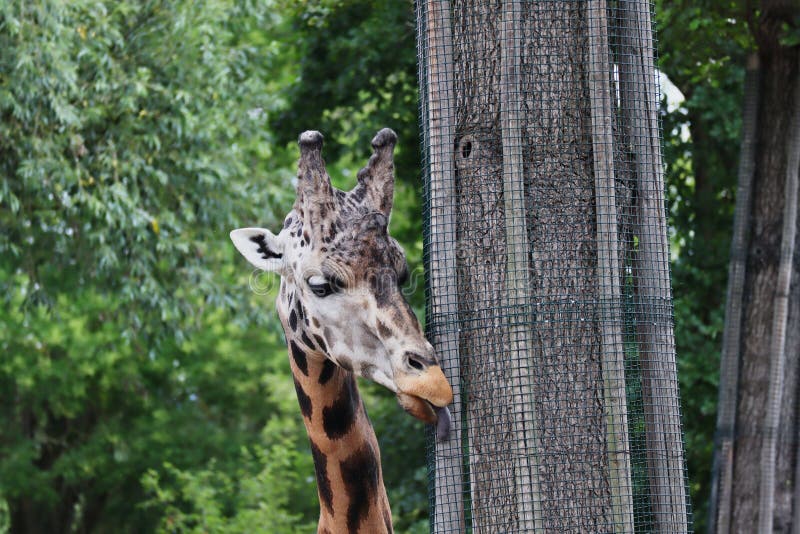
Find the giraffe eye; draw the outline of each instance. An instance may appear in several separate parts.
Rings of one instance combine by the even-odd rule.
[[[343,287],[342,283],[337,278],[327,278],[323,276],[313,276],[307,279],[307,283],[311,291],[318,297],[323,298],[328,296],[341,290]]]

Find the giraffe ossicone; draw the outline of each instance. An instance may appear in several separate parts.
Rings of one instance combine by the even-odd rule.
[[[394,189],[393,151],[398,137],[387,127],[376,134],[372,141],[373,153],[366,166],[357,173],[358,184],[348,193],[332,187],[322,156],[323,135],[313,130],[299,136],[300,153],[295,202],[277,235],[263,228],[241,228],[230,233],[234,245],[253,266],[282,275],[276,307],[286,334],[297,394],[314,456],[321,506],[320,533],[327,529],[370,532],[391,531],[391,515],[383,487],[377,442],[357,391],[353,374],[374,381],[394,392],[402,408],[418,419],[437,426],[438,439],[447,439],[451,422],[447,407],[454,395],[432,347],[400,288],[409,274],[404,252],[388,232]],[[350,472],[357,467],[373,474],[365,479]],[[368,497],[366,507],[358,495]],[[342,493],[349,497],[340,502]]]

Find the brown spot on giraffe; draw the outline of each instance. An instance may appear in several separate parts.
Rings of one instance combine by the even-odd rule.
[[[354,391],[356,387],[355,380],[351,373],[346,381],[346,388],[333,404],[324,408],[322,412],[323,418],[323,427],[326,435],[329,439],[333,440],[342,438],[350,429],[355,422],[356,412],[358,406],[355,405],[359,395]]]
[[[387,338],[391,336],[391,332],[384,322],[378,319],[377,324],[377,328],[379,335],[383,338]]]
[[[357,532],[361,524],[369,514],[370,508],[374,501],[371,497],[376,491],[379,478],[379,462],[374,451],[368,442],[363,447],[356,451],[345,460],[341,462],[341,472],[345,491],[349,501],[347,511],[347,527],[350,532]]]
[[[331,514],[333,514],[333,507],[332,503],[333,499],[332,491],[327,467],[327,458],[320,450],[313,441],[310,444],[314,464],[319,496],[322,503]]]
[[[306,355],[304,351],[298,347],[294,340],[291,340],[289,344],[290,344],[290,349],[295,363],[298,368],[304,375],[308,376],[308,371]]]
[[[315,340],[317,345],[323,353],[327,353],[327,347],[324,341],[319,335],[315,334],[314,337]],[[327,360],[325,361],[329,361],[331,360]]]
[[[311,419],[313,412],[313,407],[312,402],[310,398],[306,393],[301,385],[297,379],[295,379],[294,382],[296,393],[301,410],[301,412],[306,418]]]
[[[329,359],[325,359],[323,364],[322,369],[319,374],[318,383],[322,385],[326,384],[332,377],[335,371],[337,366]]]
[[[387,387],[396,394],[401,407],[422,421],[438,424],[439,436],[446,437],[452,391],[435,356],[400,288],[409,275],[404,253],[388,232],[394,185],[393,150],[397,140],[393,131],[384,128],[372,139],[373,154],[358,175],[358,185],[349,193],[332,187],[321,154],[323,136],[317,132],[305,132],[299,137],[300,153],[295,203],[277,236],[261,228],[243,228],[230,233],[235,246],[254,266],[281,274],[281,291],[276,305],[288,343],[292,373],[299,406],[311,445],[320,502],[319,533],[384,533],[392,531],[390,507],[383,482],[378,443],[356,385],[355,374]]]

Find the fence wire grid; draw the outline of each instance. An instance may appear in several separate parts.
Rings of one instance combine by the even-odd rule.
[[[455,392],[453,433],[448,441],[429,440],[431,532],[688,532],[691,528],[677,382],[663,176],[658,115],[659,94],[649,0],[512,1],[420,0],[416,1],[426,212],[425,239],[427,329]]]

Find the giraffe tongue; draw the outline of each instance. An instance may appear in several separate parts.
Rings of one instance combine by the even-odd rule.
[[[446,441],[449,437],[452,422],[451,419],[451,415],[447,407],[437,407],[432,405],[437,417],[436,429],[437,441]]]
[[[437,407],[428,401],[418,397],[400,392],[397,392],[397,398],[399,403],[403,409],[415,417],[429,424],[436,426],[436,435],[438,441],[444,441],[448,439],[450,433],[452,422],[451,416],[449,410],[445,407]]]

